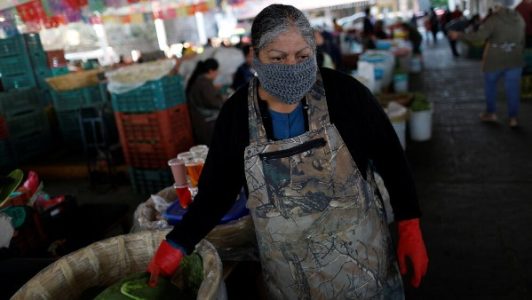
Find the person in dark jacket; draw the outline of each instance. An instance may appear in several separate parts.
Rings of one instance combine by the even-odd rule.
[[[419,224],[420,212],[413,179],[399,141],[386,115],[368,89],[352,77],[337,71],[317,68],[313,30],[302,12],[292,6],[270,5],[257,15],[251,29],[252,44],[255,51],[253,67],[258,74],[245,88],[241,88],[224,104],[216,125],[215,132],[198,187],[198,193],[181,223],[177,224],[161,243],[148,268],[151,274],[169,276],[177,269],[184,255],[191,253],[195,246],[219,221],[230,208],[243,184],[248,186],[247,204],[254,224],[265,282],[269,299],[347,299],[365,295],[383,299],[400,299],[404,297],[402,281],[399,273],[407,272],[406,258],[411,260],[413,272],[412,285],[418,286],[427,269],[428,259]],[[397,257],[392,249],[387,216],[375,180],[375,170],[381,174],[389,194],[398,228]]]
[[[204,61],[199,61],[187,84],[186,90],[187,102],[195,139],[196,143],[201,144],[209,144],[212,137],[215,122],[217,118],[223,103],[223,98],[219,91],[214,84],[214,79],[217,77],[219,64],[217,60],[213,58],[209,58]]]
[[[253,58],[253,53],[252,49],[250,45],[245,45],[241,48],[244,55],[245,60],[238,68],[233,77],[232,89],[236,91],[240,87],[246,84],[253,78],[254,74],[251,67],[252,62]]]

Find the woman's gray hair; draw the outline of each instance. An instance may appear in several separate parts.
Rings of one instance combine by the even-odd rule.
[[[273,4],[263,9],[254,19],[251,30],[251,38],[252,46],[255,51],[255,55],[258,56],[259,51],[274,40],[278,35],[289,30],[292,27],[297,29],[314,52],[316,47],[315,43],[313,29],[308,20],[302,12],[293,6],[277,4]]]

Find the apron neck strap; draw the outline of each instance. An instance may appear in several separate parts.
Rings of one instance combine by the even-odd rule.
[[[315,131],[330,124],[329,114],[322,77],[319,71],[317,71],[316,81],[312,88],[305,96],[308,109],[309,131]],[[264,143],[268,141],[266,131],[261,116],[259,104],[258,90],[259,82],[257,77],[254,77],[250,82],[248,92],[248,114],[250,143],[253,144],[260,143]]]

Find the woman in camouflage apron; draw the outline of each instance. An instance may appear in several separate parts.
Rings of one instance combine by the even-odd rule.
[[[245,152],[246,177],[249,190],[248,206],[253,216],[265,278],[271,298],[280,299],[403,299],[402,283],[394,257],[383,204],[378,195],[376,184],[370,170],[365,180],[334,125],[330,123],[324,89],[318,72],[317,80],[313,88],[306,96],[308,107],[309,131],[297,137],[278,141],[269,141],[259,113],[257,90],[258,80],[254,79],[249,88],[249,121],[250,143]]]
[[[182,223],[167,235],[148,267],[150,274],[169,276],[177,269],[183,256],[191,251],[200,234],[209,230],[203,223],[215,224],[214,219],[221,215],[224,207],[233,195],[226,194],[222,199],[215,198],[211,190],[218,185],[209,181],[225,175],[225,169],[234,164],[243,165],[249,192],[248,204],[255,226],[265,281],[271,299],[403,299],[403,289],[388,229],[384,205],[379,195],[372,168],[368,166],[366,174],[362,174],[335,125],[331,124],[322,76],[316,65],[313,31],[303,13],[292,6],[270,5],[255,18],[251,29],[252,43],[256,54],[252,65],[258,76],[250,84],[247,94],[238,90],[216,127],[227,135],[217,137],[204,167],[209,177],[202,177],[203,184]],[[412,181],[406,180],[407,188],[394,192],[398,210],[398,239],[397,256],[401,273],[407,274],[407,258],[412,262],[413,276],[411,282],[414,287],[418,286],[427,269],[428,260],[419,225],[419,214]],[[265,128],[263,118],[273,118],[267,110],[288,115],[288,122],[278,118]],[[340,91],[332,91],[330,104],[340,100],[340,92],[346,92],[346,97],[353,97],[346,83],[346,89],[339,85]],[[222,179],[230,189],[232,180],[239,181],[234,187],[239,188],[243,173],[231,172],[235,177]],[[407,168],[386,178],[391,182],[402,175],[409,176]],[[204,209],[209,208],[218,201],[212,208],[218,211],[202,214]],[[237,143],[225,148],[225,138],[231,144],[236,136]],[[248,108],[248,120],[239,114]],[[188,229],[198,227],[202,230],[189,233]],[[306,118],[301,101],[308,107]],[[241,137],[245,131],[249,131],[249,139]],[[240,152],[227,155],[228,149]],[[396,140],[397,151],[402,151]],[[394,145],[392,140],[384,145]],[[396,159],[404,159],[400,154]]]

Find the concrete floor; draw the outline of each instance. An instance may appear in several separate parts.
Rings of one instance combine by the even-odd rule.
[[[477,115],[484,110],[483,84],[479,61],[474,61],[463,58],[453,59],[446,40],[440,40],[438,46],[425,45],[424,55],[425,69],[422,74],[411,77],[412,90],[425,91],[434,105],[433,138],[427,142],[408,142],[406,151],[416,178],[423,215],[422,226],[430,260],[429,270],[420,288],[416,290],[407,289],[407,299],[532,299],[532,183],[532,100],[522,102],[520,122],[522,126],[519,130],[511,130],[506,123],[506,108],[502,92],[499,104],[500,124],[482,124]],[[52,194],[72,194],[82,203],[129,203],[131,212],[147,196],[135,194],[128,185],[122,185],[110,190],[91,188],[85,179],[62,179],[44,178],[45,189]]]
[[[425,91],[434,104],[433,137],[431,141],[421,143],[409,142],[406,151],[414,172],[423,213],[422,226],[430,260],[428,274],[419,290],[408,290],[409,299],[532,299],[532,175],[532,100],[523,100],[520,115],[521,128],[512,131],[507,125],[506,105],[502,90],[497,104],[500,123],[494,124],[480,123],[478,116],[485,108],[483,92],[483,80],[479,61],[473,61],[463,58],[453,59],[446,40],[440,40],[437,47],[426,45],[424,56],[425,71],[414,78],[413,89]]]

